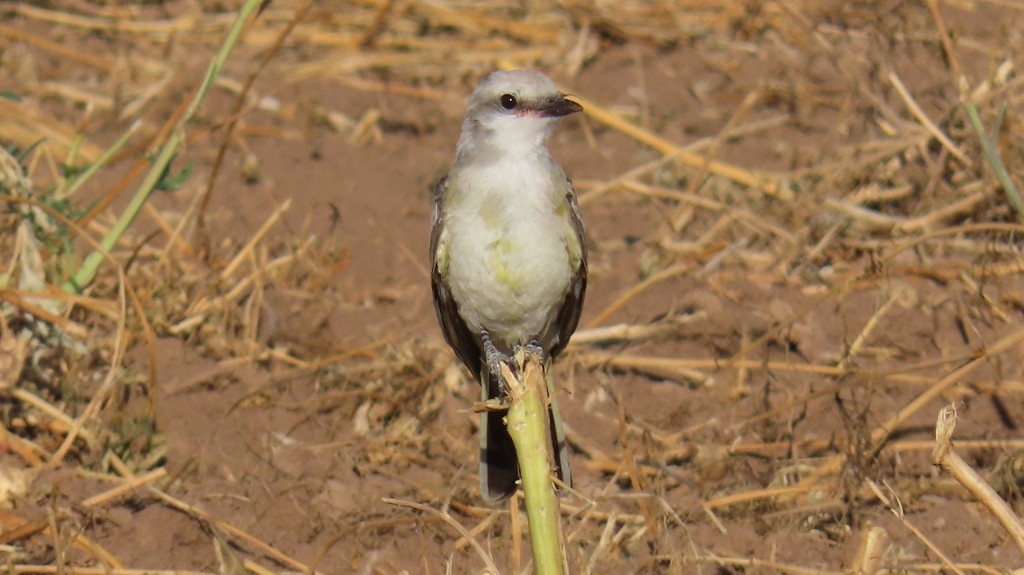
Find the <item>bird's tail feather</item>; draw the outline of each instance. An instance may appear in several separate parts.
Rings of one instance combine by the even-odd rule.
[[[564,424],[558,407],[552,365],[549,360],[545,370],[547,380],[549,408],[549,426],[552,438],[553,451],[557,467],[557,476],[562,482],[571,487],[573,483],[569,459],[569,446],[565,435]]]
[[[519,474],[515,448],[504,421],[505,411],[486,411],[481,414],[480,441],[480,456],[479,477],[482,497],[489,502],[501,501],[514,494]],[[485,364],[481,372],[482,401],[486,401],[500,397],[500,386],[494,379]]]

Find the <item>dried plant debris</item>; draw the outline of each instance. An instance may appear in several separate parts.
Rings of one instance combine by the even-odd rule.
[[[1023,9],[998,1],[867,4],[671,0],[532,2],[275,0],[254,11],[195,114],[179,125],[244,1],[139,3],[57,0],[0,5],[0,508],[0,549],[20,573],[318,572],[322,573],[523,572],[525,527],[517,507],[487,508],[475,497],[479,392],[442,344],[431,310],[425,252],[432,182],[450,166],[466,91],[493,68],[538,68],[553,76],[587,111],[551,140],[553,151],[572,177],[588,222],[591,282],[583,321],[555,376],[577,483],[561,501],[572,564],[584,573],[782,572],[786,573],[993,572],[1019,566],[1019,550],[988,509],[930,464],[936,411],[956,401],[958,420],[951,448],[1019,515],[1021,396],[1024,391],[1024,229],[1018,204],[1024,155]],[[136,220],[100,251],[164,147],[177,136],[182,141]],[[105,251],[88,285],[70,282],[89,252]]]

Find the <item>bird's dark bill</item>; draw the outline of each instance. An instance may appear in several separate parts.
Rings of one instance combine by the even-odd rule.
[[[583,111],[583,107],[579,104],[563,97],[558,97],[545,102],[539,107],[539,111],[545,116],[550,117],[560,117]]]

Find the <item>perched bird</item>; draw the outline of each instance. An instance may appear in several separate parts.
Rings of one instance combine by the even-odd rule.
[[[481,385],[484,401],[504,396],[499,366],[524,345],[528,351],[543,354],[546,368],[566,346],[579,321],[587,280],[587,258],[583,225],[573,187],[547,149],[544,142],[561,118],[583,110],[580,105],[566,98],[546,76],[532,71],[497,71],[486,77],[470,95],[452,169],[436,186],[430,249],[434,305],[446,340]],[[514,493],[519,475],[514,445],[503,422],[504,412],[489,411],[481,415],[480,485],[483,498],[497,502]],[[567,445],[549,375],[550,419],[560,480],[571,484]]]

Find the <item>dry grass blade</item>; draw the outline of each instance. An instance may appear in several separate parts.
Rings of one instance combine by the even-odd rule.
[[[725,567],[754,568],[763,568],[773,572],[791,575],[839,575],[843,572],[804,567],[782,563],[777,561],[765,560],[754,558],[726,557],[711,555],[701,555],[695,559],[702,563],[708,563]]]
[[[167,472],[165,468],[161,467],[140,476],[130,478],[119,485],[107,491],[88,498],[82,501],[82,505],[87,506],[94,506],[103,505],[141,486],[152,483],[166,476]]]
[[[878,526],[869,524],[861,533],[856,555],[854,557],[849,571],[854,575],[876,575],[881,569],[883,560],[890,546],[891,539],[885,529]]]
[[[66,433],[75,427],[75,420],[57,406],[50,403],[39,397],[35,394],[24,389],[15,388],[11,390],[11,396],[27,405],[39,410],[43,414],[53,419],[59,430]],[[100,443],[92,432],[86,429],[80,429],[78,435],[88,444],[91,449],[97,449]]]
[[[172,507],[202,522],[211,524],[225,533],[252,546],[262,553],[291,569],[301,572],[309,572],[314,575],[305,564],[280,551],[271,545],[248,533],[230,524],[220,520],[208,513],[194,506],[179,500],[152,486],[148,486],[148,491]]]
[[[439,511],[428,506],[413,502],[386,498],[383,501],[388,504],[404,507],[416,510],[438,518],[457,531],[462,539],[468,541],[485,565],[488,571],[493,575],[500,575],[500,572],[494,563],[491,557],[470,532],[446,512]]]
[[[819,489],[814,485],[795,485],[797,486],[779,487],[755,490],[748,492],[738,493],[712,499],[706,501],[705,505],[708,509],[712,509],[734,505],[748,503],[756,500],[807,493]]]
[[[225,267],[220,274],[220,281],[225,281],[232,276],[242,264],[246,260],[252,257],[253,250],[266,236],[269,232],[281,219],[291,206],[291,199],[289,198],[274,210],[255,234],[249,240],[246,244]]]
[[[971,161],[966,156],[928,117],[913,98],[900,78],[895,72],[890,72],[888,78],[897,91],[903,99],[907,107],[914,116],[936,140],[954,156],[960,161],[967,166],[971,166]]]
[[[84,426],[97,416],[101,408],[113,392],[117,383],[117,367],[121,365],[126,341],[125,334],[127,318],[127,300],[125,279],[122,274],[118,285],[119,301],[121,308],[121,312],[118,317],[115,343],[108,371],[99,389],[91,399],[83,412],[74,422],[62,443],[47,464],[51,468],[61,465]]]
[[[1006,335],[989,345],[984,346],[974,357],[936,382],[870,433],[871,449],[879,450],[894,430],[956,383],[962,381],[966,376],[986,363],[1024,340],[1024,329],[1019,329]],[[837,473],[842,465],[845,457],[840,454],[827,459],[818,465],[816,470],[800,481],[800,485],[812,485],[818,483],[823,477]],[[782,497],[784,501],[792,498]]]
[[[53,565],[14,565],[9,567],[7,572],[19,575],[219,575],[209,571],[192,571],[184,569],[116,569],[109,567],[87,567],[63,566],[59,568]]]
[[[571,97],[582,105],[587,115],[614,129],[651,147],[670,159],[679,161],[694,168],[704,169],[708,172],[763,191],[770,195],[787,196],[778,185],[777,177],[769,174],[760,173],[722,162],[709,160],[704,156],[689,151],[684,148],[641,127],[629,122],[587,98],[574,94]]]
[[[59,327],[76,338],[84,338],[88,336],[88,329],[81,325],[31,302],[38,299],[47,299],[22,290],[5,290],[0,290],[0,299],[33,316],[40,320]],[[68,298],[57,296],[52,299],[68,302]]]
[[[871,440],[874,445],[880,445],[892,432],[898,425],[905,421],[943,393],[950,387],[987,362],[1010,349],[1024,340],[1024,329],[1019,329],[1004,336],[989,345],[984,346],[973,359],[942,378],[926,391],[918,396],[887,421],[875,429],[871,434]]]
[[[189,30],[195,26],[195,20],[191,16],[163,22],[135,22],[128,20],[116,20],[108,18],[95,18],[71,14],[67,12],[36,7],[28,4],[16,3],[12,7],[17,14],[32,19],[92,30],[115,30],[138,33],[160,33],[165,34]]]
[[[622,294],[587,323],[587,327],[592,329],[604,323],[613,315],[624,307],[632,300],[648,289],[661,282],[674,278],[691,271],[693,266],[686,264],[681,264],[660,271],[632,287]]]
[[[302,21],[313,4],[312,0],[307,0],[294,14],[287,24],[281,31],[270,50],[265,53],[261,61],[248,77],[244,85],[240,88],[219,148],[212,167],[205,191],[202,195],[196,217],[197,228],[201,230],[205,227],[205,219],[218,174],[230,141],[241,115],[243,107],[257,77],[278,52],[286,39],[292,32],[297,24]]]
[[[493,68],[528,67],[545,72],[583,103],[588,112],[552,136],[550,146],[575,183],[588,227],[591,274],[583,321],[558,372],[575,480],[560,503],[569,553],[586,572],[935,573],[1012,571],[1017,549],[988,513],[961,513],[976,502],[954,479],[928,465],[927,411],[953,400],[971,405],[954,446],[1011,504],[1024,484],[1019,402],[1024,395],[1024,260],[1016,195],[1021,169],[1024,11],[1006,0],[873,4],[669,0],[490,2],[439,0],[120,2],[0,2],[0,368],[0,441],[9,451],[0,483],[0,538],[8,572],[117,575],[222,573],[468,573],[530,570],[521,508],[479,506],[473,482],[479,428],[469,409],[479,392],[443,345],[433,317],[424,250],[431,205],[427,184],[449,168],[468,89]],[[118,214],[148,170],[155,185],[140,217],[117,238]],[[104,253],[82,294],[57,294],[83,250]],[[237,42],[229,60],[217,55],[229,30]],[[211,96],[197,104],[201,76]],[[239,7],[254,11],[235,27]]]
[[[890,510],[905,527],[909,530],[937,556],[938,556],[945,566],[958,575],[964,575],[963,571],[933,542],[917,527],[910,521],[906,517],[901,502],[894,497],[892,498],[886,496],[875,482],[869,479],[866,484],[878,500]]]
[[[675,316],[647,325],[632,325],[624,324],[579,330],[574,333],[570,341],[570,345],[577,346],[604,344],[615,342],[634,342],[662,337],[678,330],[681,326],[700,321],[706,317],[702,312],[693,314]]]

